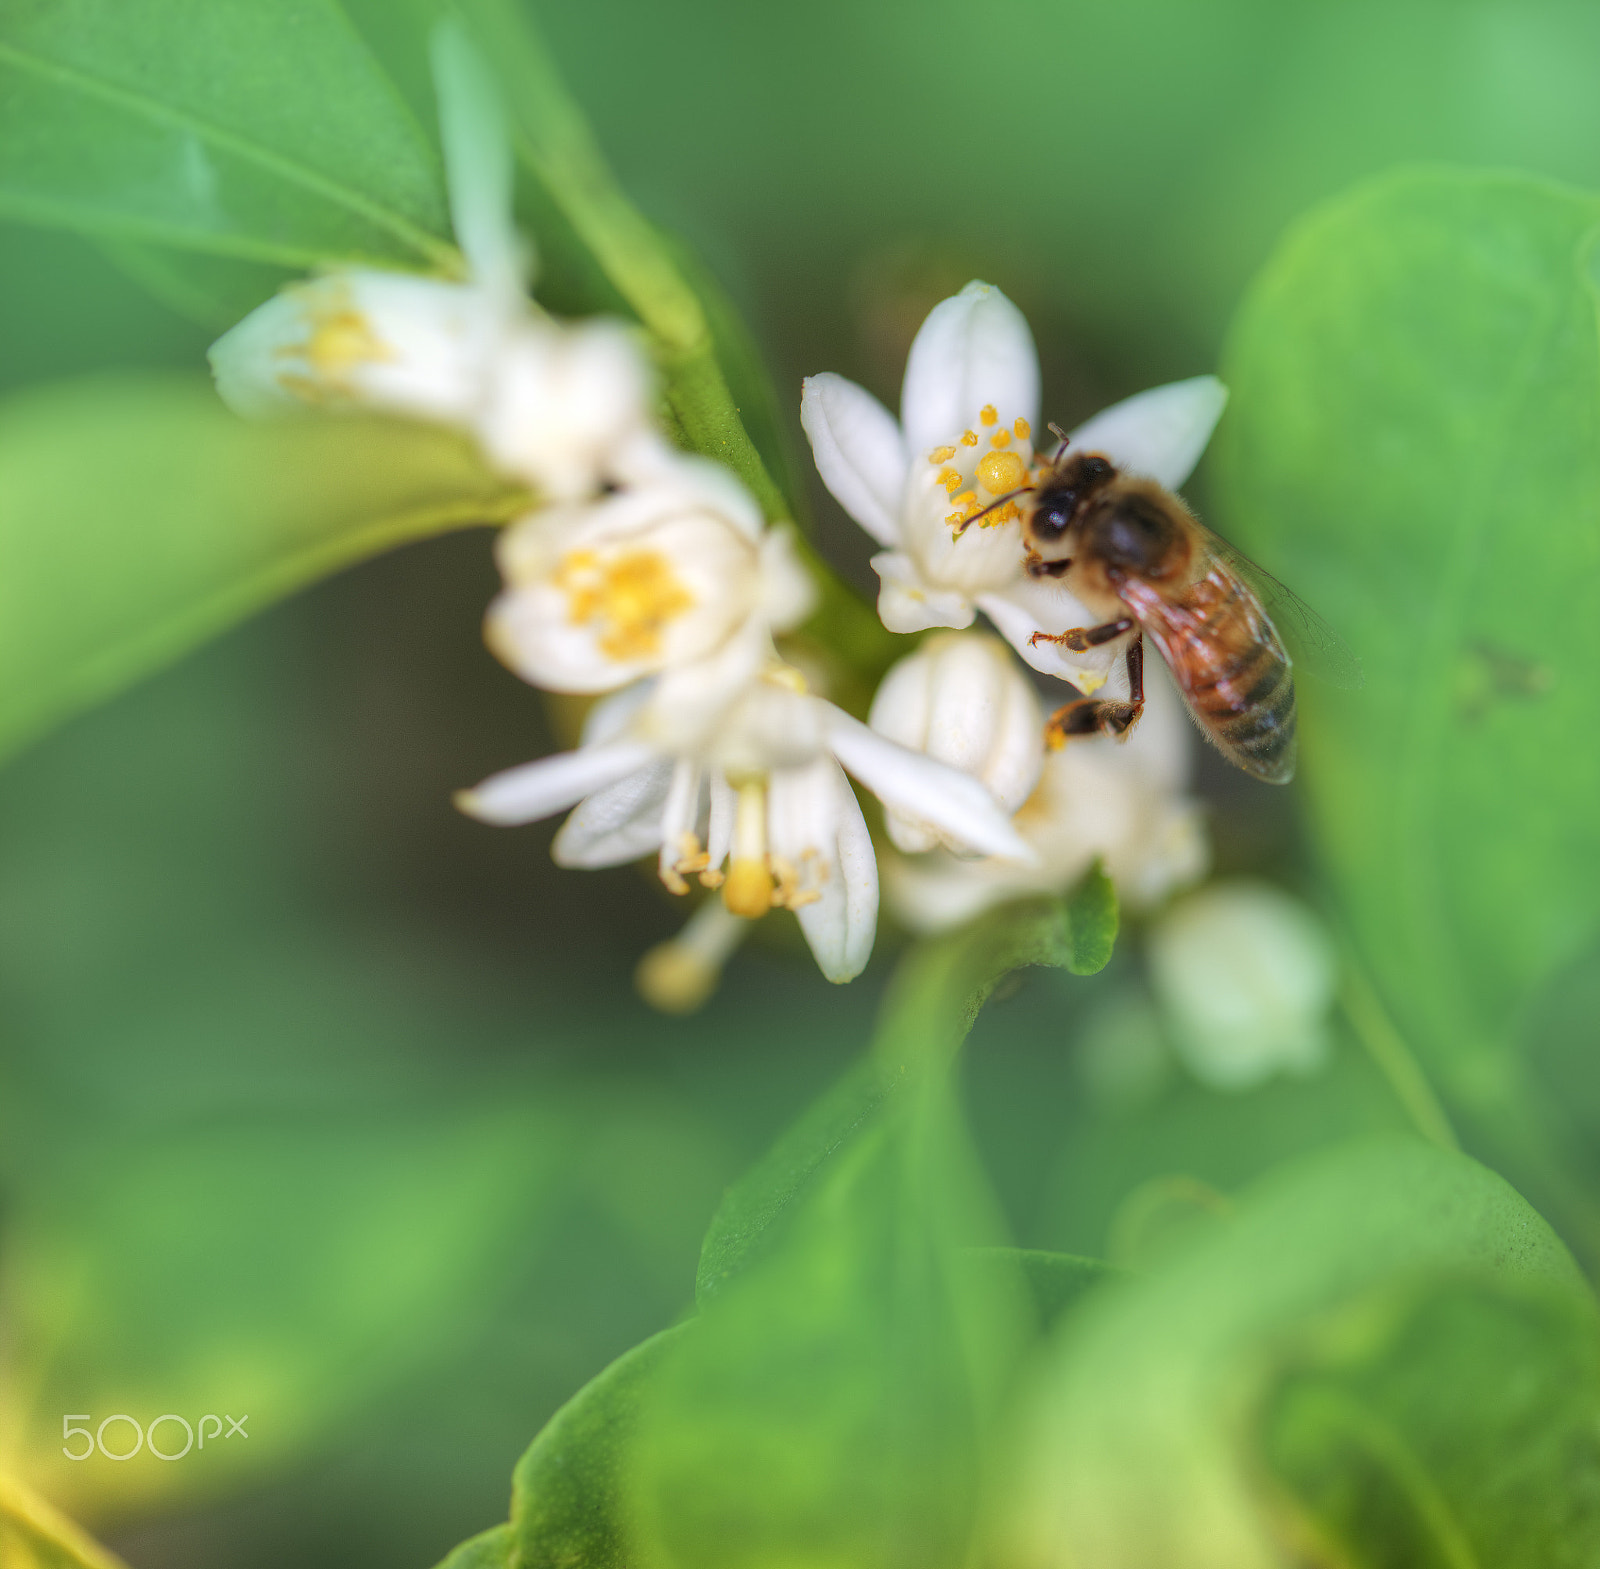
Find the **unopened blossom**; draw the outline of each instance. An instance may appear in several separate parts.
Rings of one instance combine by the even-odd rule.
[[[1272,884],[1250,879],[1236,879],[1211,885],[1176,902],[1153,926],[1149,940],[1150,975],[1176,1052],[1198,1079],[1218,1090],[1241,1090],[1280,1073],[1303,1075],[1320,1068],[1329,1053],[1329,1017],[1336,988],[1336,959],[1325,927],[1308,907]]]
[[[880,683],[868,719],[876,732],[977,778],[1008,814],[1021,807],[1038,783],[1045,760],[1044,712],[1031,682],[1004,643],[988,634],[954,631],[936,635],[890,669]],[[946,842],[935,827],[894,810],[886,814],[886,827],[895,846],[908,854],[929,851]]]
[[[589,503],[545,508],[503,530],[496,551],[507,587],[490,608],[485,634],[496,655],[527,681],[550,690],[581,693],[615,690],[645,676],[715,663],[695,680],[716,680],[728,690],[746,683],[769,657],[770,633],[790,630],[812,610],[815,589],[795,556],[788,530],[766,527],[754,499],[725,468],[708,460],[678,455],[662,462],[650,484]]]
[[[723,904],[733,915],[754,920],[774,908],[792,909],[824,975],[838,983],[855,977],[869,958],[876,928],[878,877],[873,846],[846,770],[890,807],[931,825],[970,852],[1027,859],[1032,854],[979,781],[886,739],[807,690],[799,671],[773,660],[732,698],[711,680],[696,693],[693,669],[629,687],[596,707],[579,748],[495,776],[457,798],[466,813],[499,826],[529,822],[572,808],[552,847],[557,863],[572,867],[610,867],[655,851],[662,882],[674,892],[686,892],[691,878],[720,891]],[[692,712],[697,695],[706,712]]]
[[[453,228],[465,262],[461,280],[364,267],[336,267],[287,286],[214,343],[209,354],[219,394],[237,413],[254,419],[306,410],[388,413],[451,425],[475,436],[497,467],[533,486],[543,498],[561,500],[591,494],[602,482],[632,479],[651,464],[661,444],[651,428],[652,375],[639,345],[621,323],[600,319],[564,325],[543,314],[525,292],[532,254],[512,222],[512,154],[492,82],[458,28],[447,23],[435,33],[433,58]]]
[[[965,628],[981,609],[1030,665],[1091,691],[1102,685],[1116,652],[1106,647],[1077,653],[1030,637],[1093,624],[1094,618],[1057,580],[1031,578],[1023,569],[1022,511],[1056,444],[1039,430],[1039,367],[1032,335],[1020,311],[996,287],[976,281],[934,308],[918,333],[907,361],[898,422],[869,392],[831,372],[805,380],[801,416],[822,479],[842,506],[885,549],[871,560],[881,580],[879,615],[889,630],[908,633],[932,627]],[[1208,376],[1164,386],[1114,405],[1070,433],[1073,448],[1104,454],[1119,467],[1175,488],[1188,479],[1227,400],[1222,384]]]
[[[1208,866],[1209,851],[1200,804],[1186,794],[1195,737],[1179,697],[1163,671],[1146,668],[1146,708],[1140,724],[1122,741],[1106,736],[1079,738],[1045,756],[1039,783],[1012,818],[1013,826],[1036,854],[1032,865],[994,859],[970,860],[944,853],[896,858],[885,865],[886,888],[897,919],[915,931],[937,931],[963,924],[991,907],[1020,898],[1066,893],[1099,859],[1125,905],[1135,909],[1156,906],[1177,889],[1199,880]]]

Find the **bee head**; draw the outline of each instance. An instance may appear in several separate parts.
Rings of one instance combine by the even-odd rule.
[[[1060,542],[1079,518],[1086,503],[1116,476],[1116,470],[1108,460],[1095,454],[1085,454],[1068,458],[1041,487],[1028,524],[1028,532],[1036,548],[1045,548]]]

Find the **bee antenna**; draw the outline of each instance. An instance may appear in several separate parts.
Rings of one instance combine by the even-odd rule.
[[[1037,487],[1026,485],[1018,488],[998,498],[983,508],[964,519],[956,530],[956,536],[960,537],[970,525],[1016,497],[1032,491]]]
[[[1052,457],[1052,463],[1058,462],[1062,455],[1067,449],[1070,443],[1068,435],[1057,424],[1050,422],[1046,426],[1058,439],[1059,445]]]

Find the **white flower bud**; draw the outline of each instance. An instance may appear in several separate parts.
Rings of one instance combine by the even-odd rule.
[[[484,293],[473,286],[396,273],[349,268],[288,286],[213,343],[209,356],[220,396],[235,412],[248,417],[264,417],[307,408],[378,411],[468,425],[478,413],[501,316]]]
[[[888,738],[978,778],[1008,814],[1016,811],[1034,790],[1044,765],[1043,710],[1029,680],[1002,641],[982,633],[952,632],[930,638],[918,651],[894,665],[881,682],[870,712],[870,727]],[[892,810],[886,818],[890,838],[906,853],[925,852],[946,841],[930,825]]]
[[[1242,1090],[1280,1072],[1308,1074],[1323,1064],[1329,1050],[1328,1019],[1336,986],[1336,961],[1330,940],[1320,921],[1305,905],[1268,883],[1242,879],[1213,885],[1179,901],[1153,926],[1148,943],[1152,980],[1180,1057],[1197,1078],[1217,1090]]]

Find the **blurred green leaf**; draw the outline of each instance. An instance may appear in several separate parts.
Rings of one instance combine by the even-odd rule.
[[[579,1136],[572,1104],[524,1101],[362,1115],[350,1112],[217,1118],[195,1129],[168,1127],[160,1138],[114,1135],[76,1144],[64,1134],[8,1216],[4,1287],[14,1354],[6,1400],[17,1417],[31,1476],[76,1509],[248,1485],[306,1450],[392,1381],[440,1352],[519,1259],[538,1246],[574,1176]],[[203,1464],[165,1465],[144,1450],[121,1466],[72,1466],[59,1457],[62,1411],[126,1412],[143,1423],[171,1411],[195,1424],[204,1412],[250,1413],[249,1441],[207,1448]]]
[[[911,950],[897,968],[869,1054],[808,1111],[725,1196],[705,1237],[697,1279],[697,1297],[703,1302],[713,1296],[771,1242],[768,1231],[791,1214],[802,1195],[826,1182],[835,1165],[854,1158],[857,1144],[881,1136],[887,1118],[909,1093],[950,1065],[984,1002],[1008,972],[1033,964],[1062,965],[1071,955],[1060,904],[1035,903],[1008,906],[955,934],[923,942]]]
[[[332,258],[450,267],[453,263],[440,168],[431,144],[335,0],[138,0],[81,0],[70,6],[25,0],[0,15],[0,212],[25,220],[300,267]]]
[[[420,425],[334,418],[248,426],[223,409],[208,386],[185,378],[129,377],[61,385],[0,404],[0,750],[8,750],[79,708],[108,695],[282,595],[398,543],[469,525],[504,520],[521,498],[488,473],[460,437]]]
[[[1235,1215],[1164,1254],[1150,1274],[1108,1284],[1071,1316],[1039,1378],[1020,1459],[1015,1508],[1007,1513],[999,1555],[1045,1568],[1090,1563],[1102,1569],[1282,1569],[1295,1560],[1278,1533],[1278,1517],[1259,1487],[1254,1423],[1290,1342],[1364,1297],[1440,1276],[1473,1276],[1550,1290],[1592,1321],[1592,1301],[1570,1257],[1538,1215],[1498,1177],[1464,1157],[1413,1141],[1367,1141],[1307,1159],[1264,1181],[1241,1202]],[[1489,1436],[1495,1417],[1472,1417]],[[1442,1383],[1457,1373],[1435,1369]]]
[[[521,1562],[516,1557],[516,1543],[510,1524],[495,1527],[478,1535],[463,1543],[440,1562],[436,1569],[521,1569]]]
[[[967,1563],[993,1421],[1024,1332],[1025,1306],[1014,1274],[972,1270],[959,1245],[985,1233],[985,1199],[942,1085],[927,1082],[869,1135],[846,1143],[798,1196],[779,1245],[764,1251],[704,1307],[695,1329],[665,1361],[642,1414],[629,1482],[641,1559],[652,1564],[712,1569],[755,1563],[926,1568]]]
[[[1066,905],[1066,919],[1071,949],[1065,965],[1071,974],[1082,976],[1097,974],[1110,961],[1119,927],[1120,914],[1114,886],[1097,860],[1094,865],[1068,897]]]
[[[1100,1260],[1034,1249],[992,1247],[969,1249],[965,1255],[967,1263],[978,1271],[1015,1272],[1025,1284],[1040,1323],[1048,1328],[1096,1286],[1121,1273]]]
[[[519,1462],[514,1472],[511,1535],[517,1569],[564,1569],[577,1564],[589,1569],[623,1569],[630,1561],[623,1509],[624,1459],[635,1435],[641,1404],[667,1353],[692,1327],[685,1325],[665,1331],[631,1350],[595,1378],[557,1412]]]
[[[1504,1098],[1496,1051],[1531,992],[1593,940],[1600,923],[1600,730],[1600,343],[1596,336],[1594,250],[1600,200],[1527,177],[1427,170],[1390,176],[1320,210],[1290,233],[1254,287],[1234,326],[1224,372],[1233,396],[1219,439],[1220,525],[1319,608],[1363,657],[1368,683],[1360,693],[1301,682],[1303,773],[1320,847],[1363,957],[1398,1020],[1459,1097],[1490,1109]]]
[[[126,1569],[121,1560],[112,1555],[15,1479],[0,1473],[0,1563],[7,1569]]]
[[[188,251],[115,237],[101,239],[100,249],[123,272],[174,313],[219,335],[298,275],[283,267],[202,252]]]
[[[1600,1340],[1592,1308],[1567,1296],[1452,1282],[1421,1297],[1358,1308],[1319,1330],[1312,1345],[1276,1391],[1262,1425],[1269,1464],[1308,1510],[1315,1531],[1336,1545],[1337,1561],[1382,1569],[1581,1569],[1600,1560]]]

